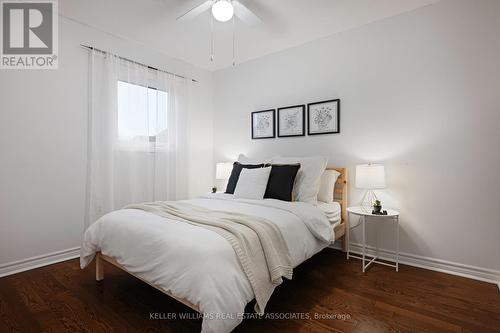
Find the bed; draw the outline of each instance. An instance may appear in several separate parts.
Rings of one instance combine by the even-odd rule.
[[[105,261],[125,271],[203,315],[202,332],[230,332],[241,322],[245,307],[255,296],[250,284],[237,260],[235,253],[227,241],[214,232],[179,221],[167,220],[163,217],[135,209],[123,209],[106,214],[87,230],[82,244],[81,267],[86,268],[95,257],[96,269],[96,281],[104,280],[103,262]],[[344,251],[346,246],[345,235],[346,228],[347,188],[347,172],[345,168],[327,168],[327,170],[337,170],[340,174],[333,189],[334,199],[340,211],[338,221],[329,220],[322,210],[310,204],[269,199],[263,200],[253,200],[235,199],[231,195],[221,194],[209,194],[186,202],[208,210],[237,212],[261,217],[272,221],[280,230],[288,246],[293,267],[295,267],[330,245],[336,240],[341,240]]]

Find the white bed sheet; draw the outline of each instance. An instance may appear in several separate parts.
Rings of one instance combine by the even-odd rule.
[[[89,264],[97,251],[113,258],[130,272],[157,286],[169,291],[174,295],[197,305],[204,316],[201,332],[230,332],[242,321],[241,316],[247,303],[254,298],[252,289],[231,246],[223,237],[212,231],[186,223],[168,219],[140,210],[124,209],[109,213],[98,220],[86,231],[82,244],[80,263],[82,268]],[[299,202],[286,202],[272,199],[256,200],[234,199],[232,195],[216,194],[187,201],[192,204],[211,209],[233,211],[263,217],[275,223],[282,233],[289,249],[294,268],[327,246],[332,238],[332,226],[320,209],[310,204]]]
[[[323,202],[319,202],[318,201],[317,206],[325,215],[332,225],[337,223],[341,221],[341,207],[340,203],[336,202],[327,203]]]

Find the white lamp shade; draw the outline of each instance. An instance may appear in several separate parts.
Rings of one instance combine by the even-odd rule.
[[[229,179],[230,176],[232,171],[233,165],[233,163],[229,162],[224,162],[222,163],[216,163],[216,179],[221,180],[225,180]]]
[[[384,165],[378,164],[365,164],[361,165],[357,165],[356,167],[355,184],[356,188],[363,189],[380,189],[386,187],[386,183],[385,170]]]

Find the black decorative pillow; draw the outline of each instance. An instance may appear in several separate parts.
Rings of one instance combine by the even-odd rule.
[[[292,201],[292,193],[295,180],[297,173],[300,168],[300,164],[292,164],[288,165],[271,165],[272,167],[269,178],[264,198],[269,198],[281,200],[286,201]]]
[[[234,162],[232,171],[229,179],[228,182],[225,193],[228,194],[234,194],[235,189],[241,172],[243,168],[253,169],[257,168],[261,168],[264,167],[264,164],[242,164],[238,162]]]

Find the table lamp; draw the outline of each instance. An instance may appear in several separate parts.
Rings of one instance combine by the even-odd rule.
[[[233,166],[233,163],[229,162],[219,162],[221,163],[216,163],[216,180],[220,180],[224,181],[228,180],[231,174]],[[216,186],[211,190],[215,193],[217,191],[217,187]]]
[[[385,170],[384,165],[378,164],[364,164],[356,166],[355,183],[356,188],[365,189],[366,191],[363,196],[361,203],[361,208],[366,212],[371,212],[374,202],[378,199],[373,190],[378,189],[382,189],[386,187],[386,183]]]

